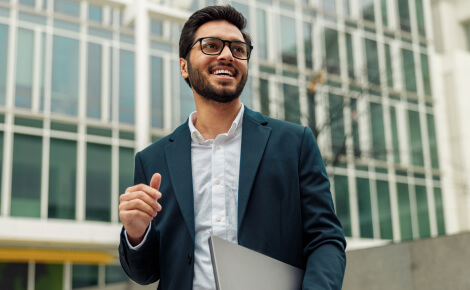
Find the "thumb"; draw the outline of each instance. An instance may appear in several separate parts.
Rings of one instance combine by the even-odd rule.
[[[150,182],[150,187],[155,188],[153,189],[159,190],[159,189],[161,182],[161,175],[159,173],[155,173],[152,177],[151,181]]]

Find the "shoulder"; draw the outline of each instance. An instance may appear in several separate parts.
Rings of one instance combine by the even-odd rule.
[[[306,131],[310,131],[309,128],[301,125],[286,121],[277,119],[263,115],[260,113],[246,108],[245,111],[244,122],[246,121],[249,123],[255,123],[272,129],[271,134],[280,135],[287,138],[287,137],[294,136],[300,137],[304,135]]]

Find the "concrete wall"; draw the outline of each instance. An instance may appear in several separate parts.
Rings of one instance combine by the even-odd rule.
[[[421,289],[434,290],[444,290],[448,289],[461,290],[470,289],[470,233],[426,239],[361,250],[347,251],[347,266],[343,289],[347,290],[366,289],[385,289],[416,290]]]

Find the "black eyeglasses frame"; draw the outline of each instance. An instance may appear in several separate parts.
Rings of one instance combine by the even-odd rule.
[[[199,38],[189,47],[187,55],[189,52],[199,41],[200,45],[201,52],[207,55],[220,55],[225,47],[225,43],[228,43],[228,46],[231,53],[233,57],[242,60],[247,60],[250,58],[252,50],[253,50],[253,46],[248,44],[248,43],[241,41],[234,41],[224,40],[217,37],[201,37],[203,38]],[[223,42],[223,44],[219,52],[218,53],[214,53],[212,54],[204,52],[203,48],[202,47],[202,41],[206,39],[214,39],[219,40]],[[249,47],[250,49],[247,54],[247,58],[243,58],[237,57],[233,54],[231,46],[232,43],[242,43]]]

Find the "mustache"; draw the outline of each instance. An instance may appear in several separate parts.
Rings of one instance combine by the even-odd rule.
[[[222,66],[229,67],[233,69],[235,73],[235,75],[238,75],[239,73],[239,71],[233,64],[229,63],[219,62],[215,64],[209,66],[208,71],[209,69],[209,72],[213,70],[213,68],[214,68],[218,66]]]

